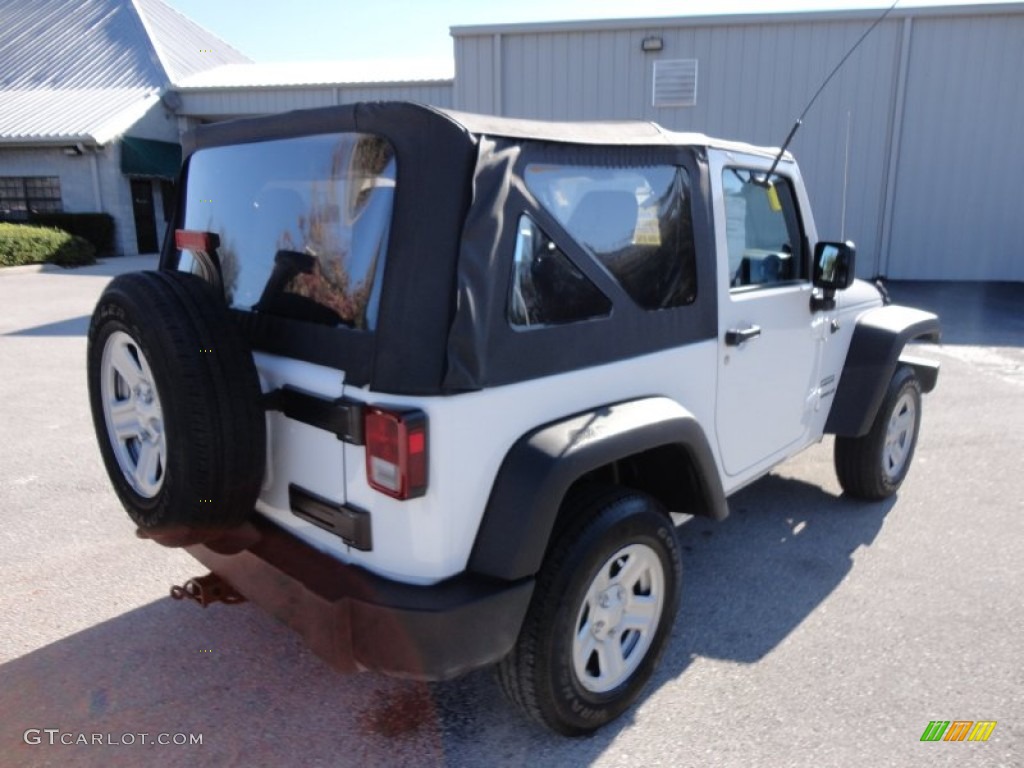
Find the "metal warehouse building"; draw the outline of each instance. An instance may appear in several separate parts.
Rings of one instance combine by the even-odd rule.
[[[791,147],[799,162],[812,195],[819,232],[830,238],[844,234],[858,242],[858,275],[914,279],[1024,280],[1024,205],[1018,183],[1024,175],[1024,4],[895,10],[865,41],[816,102]],[[778,146],[828,73],[881,12],[858,11],[454,28],[456,71],[453,102],[460,109],[551,119],[644,118],[670,128]]]
[[[819,232],[832,239],[844,236],[858,242],[858,275],[906,279],[969,280],[1024,280],[1024,218],[1017,183],[1024,175],[1024,3],[894,10],[869,36],[814,104],[792,145],[812,195]],[[882,12],[866,11],[596,21],[453,28],[455,73],[418,69],[411,79],[383,67],[369,72],[333,64],[267,65],[236,59],[217,67],[199,66],[166,84],[159,95],[181,130],[197,122],[362,100],[409,99],[463,110],[548,119],[647,119],[671,129],[699,131],[726,138],[778,147],[825,77]],[[156,16],[161,0],[93,0],[110,5],[124,5]],[[0,178],[7,176],[5,151],[0,145]]]

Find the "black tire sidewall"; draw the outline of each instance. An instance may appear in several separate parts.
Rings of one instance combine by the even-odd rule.
[[[913,367],[901,364],[890,379],[884,396],[868,432],[860,437],[840,436],[836,438],[834,454],[836,472],[841,486],[850,496],[869,501],[880,501],[892,496],[899,490],[909,471],[916,449],[922,418],[922,397],[920,384]],[[901,469],[894,477],[890,477],[883,467],[886,440],[890,422],[898,402],[907,393],[912,394],[915,410],[915,421],[909,449]]]
[[[90,330],[88,358],[90,405],[100,451],[109,476],[117,494],[132,520],[142,528],[158,527],[166,520],[169,507],[177,495],[174,486],[186,468],[176,461],[174,454],[184,432],[175,418],[180,409],[172,406],[168,374],[163,355],[156,352],[157,346],[147,327],[132,320],[142,316],[140,307],[124,292],[112,291],[104,294],[96,308]],[[106,422],[100,379],[102,375],[102,358],[108,339],[118,331],[124,332],[135,342],[146,359],[153,374],[153,384],[161,405],[167,450],[163,481],[157,494],[150,499],[138,494],[125,477],[119,463]]]
[[[146,534],[160,534],[162,543],[177,545],[203,540],[241,523],[251,512],[261,483],[264,464],[265,426],[257,374],[251,356],[240,342],[225,310],[209,287],[191,275],[149,272],[127,274],[115,279],[103,293],[94,312],[89,331],[87,362],[90,406],[101,455],[115,491],[133,522]],[[161,407],[166,448],[164,474],[161,487],[151,499],[136,492],[122,472],[106,423],[101,384],[103,351],[112,333],[126,332],[146,358]],[[223,378],[224,365],[233,372],[230,383]]]
[[[547,693],[559,720],[569,725],[569,732],[584,733],[589,732],[617,717],[634,702],[650,678],[662,654],[678,609],[681,578],[681,563],[676,535],[671,521],[665,513],[656,510],[656,502],[639,494],[630,494],[608,505],[579,533],[579,537],[570,544],[549,593],[558,603],[552,607],[550,630],[544,643],[540,676],[550,687]],[[576,623],[583,599],[599,570],[614,553],[631,544],[645,545],[655,552],[662,566],[665,591],[661,617],[645,656],[629,678],[613,690],[602,693],[588,691],[577,678],[572,659],[572,647]]]

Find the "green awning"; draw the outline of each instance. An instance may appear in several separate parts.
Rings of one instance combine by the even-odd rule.
[[[182,151],[179,144],[124,136],[121,141],[121,171],[127,176],[165,179],[172,180],[176,179],[182,162]]]

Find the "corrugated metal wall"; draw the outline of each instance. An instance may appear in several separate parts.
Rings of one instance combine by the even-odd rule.
[[[1024,280],[1024,48],[1024,14],[954,19],[914,19],[908,63],[908,84],[899,150],[899,172],[895,188],[889,271],[893,278],[950,277],[969,279]]]
[[[844,234],[858,243],[858,274],[920,279],[1024,279],[1024,259],[1012,257],[1011,242],[1024,243],[1024,218],[1010,186],[1019,178],[1024,155],[1018,129],[1024,120],[1024,91],[1018,82],[1024,72],[1024,5],[970,9],[917,9],[896,13],[877,27],[822,94],[790,148],[798,158],[813,200],[820,235],[837,239]],[[655,120],[665,127],[778,146],[823,79],[877,17],[875,11],[713,19],[679,19],[454,29],[456,61],[454,103],[457,109],[548,119],[637,118]],[[652,66],[655,59],[698,59],[697,103],[695,107],[659,108],[652,106]],[[649,35],[663,38],[663,50],[644,54],[640,42]],[[844,192],[847,145],[849,149],[848,182]]]
[[[181,89],[182,107],[177,114],[184,116],[211,119],[269,114],[292,110],[327,106],[358,101],[387,100],[405,100],[421,102],[443,107],[452,107],[452,83],[426,82],[422,83],[383,83],[366,85],[319,86],[274,88],[270,87],[251,88],[237,87],[218,89]]]

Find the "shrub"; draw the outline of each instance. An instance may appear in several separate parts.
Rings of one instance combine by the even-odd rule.
[[[59,229],[87,240],[92,243],[98,254],[107,255],[114,253],[115,220],[109,213],[70,213],[66,212],[36,213],[29,213],[28,223],[39,226]]]
[[[0,223],[0,266],[11,266],[38,263],[50,263],[62,266],[75,266],[95,263],[95,248],[91,243],[82,238],[57,229],[50,229],[32,226]]]

